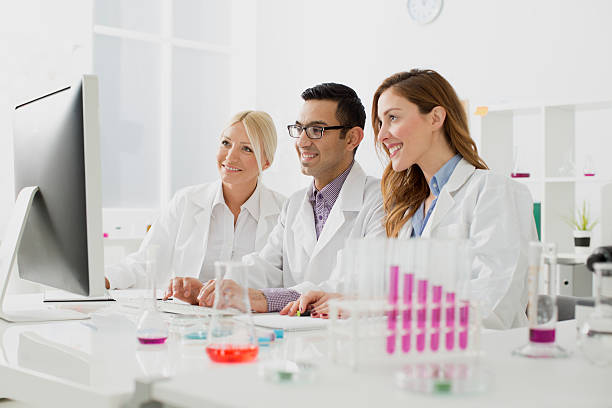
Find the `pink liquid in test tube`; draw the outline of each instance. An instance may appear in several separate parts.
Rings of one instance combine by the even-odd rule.
[[[152,338],[148,337],[138,337],[138,341],[142,344],[164,344],[167,339],[167,337]]]
[[[397,318],[398,312],[397,308],[398,294],[399,266],[390,266],[390,283],[389,302],[392,306],[392,310],[390,312],[388,316],[388,328],[391,332],[387,339],[387,351],[389,354],[393,354],[395,350],[395,332],[397,324]]]
[[[454,349],[454,341],[455,333],[454,329],[455,323],[455,294],[451,292],[446,293],[446,325],[447,329],[446,336],[446,349],[450,351]]]
[[[410,343],[411,338],[412,316],[412,298],[414,283],[414,274],[408,273],[404,275],[404,281],[403,302],[406,308],[403,312],[403,328],[405,332],[402,338],[402,349],[405,354],[410,351],[411,344]]]
[[[425,348],[425,331],[426,319],[427,305],[426,307],[427,295],[428,281],[425,279],[418,280],[417,293],[417,300],[419,304],[419,307],[417,311],[417,326],[419,330],[416,341],[417,345],[417,351],[422,352]]]
[[[459,335],[459,347],[463,350],[467,349],[468,341],[468,337],[469,303],[466,301],[462,301],[459,312],[459,324],[460,328]]]
[[[437,351],[439,347],[440,328],[441,314],[442,287],[438,285],[434,285],[432,288],[432,300],[433,304],[432,313],[432,325],[433,331],[431,335],[431,342],[430,347],[433,351]]]

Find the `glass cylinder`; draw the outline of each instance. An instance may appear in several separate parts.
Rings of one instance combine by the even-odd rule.
[[[596,291],[595,308],[585,323],[580,329],[579,345],[584,356],[595,365],[606,366],[612,365],[612,262],[605,263],[595,263],[594,267],[596,275],[596,279],[595,283]]]
[[[557,251],[556,244],[547,244],[543,250],[543,245],[539,242],[530,242],[528,257],[529,262],[528,271],[528,285],[529,301],[528,306],[529,328],[529,342],[512,353],[516,355],[533,358],[555,358],[566,357],[570,354],[555,342],[556,336],[557,310],[556,297],[558,289],[557,285],[558,277]],[[545,273],[541,277],[541,272]]]
[[[216,281],[213,307],[215,311],[211,318],[208,334],[208,343],[206,351],[211,360],[221,363],[236,363],[253,361],[257,357],[259,349],[253,325],[247,282],[247,266],[240,262],[215,262]]]

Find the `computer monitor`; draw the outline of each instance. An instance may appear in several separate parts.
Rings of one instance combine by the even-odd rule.
[[[98,296],[104,294],[104,273],[101,195],[101,169],[98,106],[98,78],[92,75],[84,75],[77,83],[19,105],[15,108],[14,123],[14,160],[16,204],[2,243],[2,255],[4,259],[0,273],[5,272],[0,302],[0,317],[12,321],[53,320],[85,317],[68,311],[48,308],[24,313],[8,313],[3,306],[6,287],[16,253],[20,278],[85,296]]]

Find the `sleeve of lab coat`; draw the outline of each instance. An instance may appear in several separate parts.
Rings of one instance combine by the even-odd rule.
[[[259,251],[243,256],[242,261],[249,266],[249,287],[257,289],[283,287],[283,247],[289,200],[284,203],[276,225],[270,234],[263,248]]]
[[[471,286],[472,298],[478,301],[485,328],[506,329],[526,324],[525,312],[527,298],[526,294],[527,252],[529,241],[537,238],[532,212],[533,203],[529,191],[523,186],[511,180],[503,180],[498,177],[486,177],[475,206],[469,235],[473,261]]]
[[[147,233],[137,252],[128,255],[119,263],[105,268],[105,275],[109,281],[111,289],[142,288],[148,288],[148,277],[146,271],[146,250],[152,245],[157,245],[156,280],[160,289],[165,288],[159,285],[166,284],[171,276],[172,260],[178,228],[180,208],[184,204],[181,198],[182,194],[177,193],[159,216]]]

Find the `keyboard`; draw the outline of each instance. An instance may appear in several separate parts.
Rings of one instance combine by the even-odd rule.
[[[175,314],[186,315],[209,316],[217,314],[228,315],[232,315],[236,313],[231,310],[225,310],[221,311],[208,307],[193,305],[178,301],[170,300],[163,301],[165,300],[158,299],[156,301],[157,309],[161,312]],[[118,298],[117,301],[121,305],[133,308],[140,308],[143,306],[144,298]]]
[[[221,311],[208,307],[206,307],[184,303],[180,303],[169,300],[165,301],[161,300],[157,300],[157,306],[158,310],[162,312],[169,313],[185,315],[189,315],[208,316],[218,314],[227,315],[231,315],[235,314],[232,310],[225,310]]]

